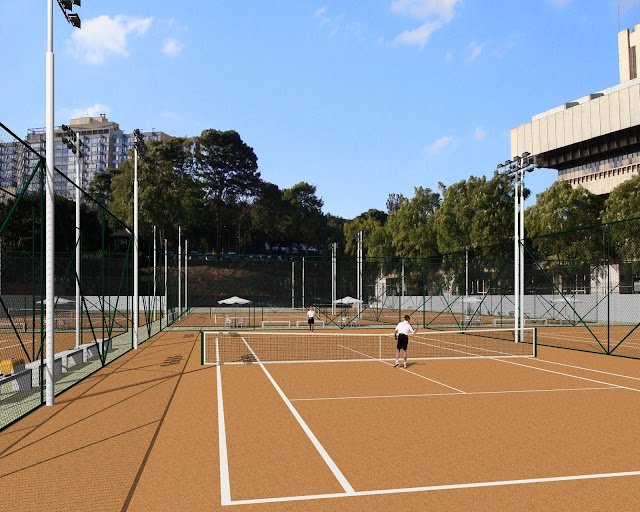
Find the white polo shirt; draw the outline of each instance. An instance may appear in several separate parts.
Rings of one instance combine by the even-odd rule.
[[[396,329],[395,329],[398,333],[407,335],[410,333],[414,333],[415,331],[412,327],[410,323],[408,321],[404,320],[397,325]]]
[[[315,314],[315,310],[309,310],[308,309],[307,314],[309,318],[314,318]]]

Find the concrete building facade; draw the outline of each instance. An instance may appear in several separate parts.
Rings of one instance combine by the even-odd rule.
[[[84,145],[84,158],[80,166],[79,158],[62,142],[63,131],[60,126],[55,128],[55,167],[68,177],[71,182],[80,184],[81,188],[86,189],[95,175],[109,168],[116,168],[129,158],[129,152],[133,147],[134,138],[132,133],[124,133],[117,123],[108,120],[102,113],[100,116],[89,116],[70,120],[69,125],[72,130],[79,135]],[[14,144],[14,154],[9,158],[11,148],[3,147],[3,153],[8,157],[3,160],[15,162],[13,166],[3,165],[3,171],[0,176],[0,186],[10,191],[20,189],[20,177],[15,174],[32,169],[37,165],[37,159],[32,153],[23,150],[22,146]],[[43,156],[46,156],[46,128],[33,128],[28,130],[26,142]],[[57,194],[70,196],[74,194],[73,185],[64,179],[58,179],[55,185]],[[159,131],[143,132],[144,140],[163,140],[171,137],[165,133]]]
[[[640,24],[633,29],[619,32],[618,37],[620,84],[585,96],[533,116],[531,121],[511,130],[511,157],[527,152],[533,154],[537,164],[542,167],[556,169],[558,173],[558,179],[568,181],[573,187],[582,186],[598,195],[606,195],[622,182],[640,173],[640,79],[637,72],[637,51],[640,35]]]

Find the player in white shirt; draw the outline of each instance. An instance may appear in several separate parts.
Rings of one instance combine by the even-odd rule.
[[[408,337],[409,333],[417,332],[417,327],[414,331],[414,329],[409,322],[410,318],[408,314],[404,316],[404,321],[399,323],[395,328],[394,337],[397,341],[396,359],[395,361],[394,368],[399,366],[400,350],[404,350],[404,363],[403,367],[407,369],[407,350],[409,338]]]
[[[314,331],[314,323],[315,311],[313,306],[310,306],[309,310],[307,312],[309,328],[309,331],[312,332]]]

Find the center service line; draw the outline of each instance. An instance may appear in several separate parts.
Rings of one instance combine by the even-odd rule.
[[[355,491],[332,459],[300,415],[275,381],[266,368],[249,345],[244,337],[241,338],[274,387],[289,409],[326,463],[343,488],[347,495],[354,495]]]

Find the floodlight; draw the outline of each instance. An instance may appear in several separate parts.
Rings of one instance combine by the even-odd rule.
[[[69,23],[76,28],[81,28],[81,22],[80,18],[77,14],[73,13],[69,13],[68,16]]]
[[[72,0],[58,0],[60,7],[66,10],[72,10],[73,8],[73,4]]]

